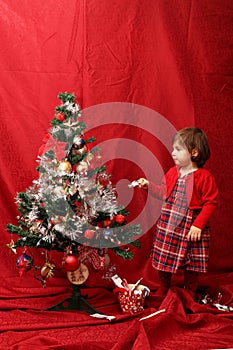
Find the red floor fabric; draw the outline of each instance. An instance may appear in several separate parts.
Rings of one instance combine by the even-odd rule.
[[[112,267],[116,266],[116,273],[134,283],[139,277],[143,277],[143,283],[151,289],[144,311],[138,315],[129,316],[122,314],[112,290],[113,283],[102,278],[105,272],[92,270],[82,290],[92,304],[102,312],[115,315],[117,321],[95,320],[84,312],[46,311],[43,310],[69,296],[72,289],[61,266],[61,254],[53,252],[51,258],[56,264],[56,275],[47,282],[47,287],[43,288],[30,270],[21,279],[15,266],[16,256],[5,246],[12,239],[5,227],[8,222],[14,223],[17,213],[14,199],[17,192],[24,191],[38,175],[36,171],[36,158],[44,136],[48,131],[60,91],[75,92],[85,113],[86,124],[92,126],[88,131],[97,138],[97,143],[105,145],[112,150],[112,158],[106,163],[115,185],[122,180],[129,182],[148,173],[156,181],[172,164],[169,139],[171,131],[190,125],[195,125],[204,129],[209,139],[212,155],[206,166],[215,176],[220,191],[218,207],[211,223],[211,245],[210,272],[200,278],[199,295],[223,293],[222,304],[233,306],[233,251],[231,222],[232,214],[232,113],[233,3],[228,0],[176,0],[120,1],[72,0],[22,1],[2,0],[0,4],[0,29],[1,33],[0,62],[1,82],[0,86],[1,180],[0,188],[1,208],[0,262],[1,266],[0,307],[1,326],[0,349],[127,349],[214,349],[233,348],[232,321],[232,312],[219,311],[215,307],[194,302],[182,288],[182,275],[175,276],[172,288],[161,306],[156,302],[155,293],[158,283],[156,272],[152,268],[149,260],[153,237],[153,226],[140,239],[142,248],[134,251],[134,260],[125,262],[110,252]],[[133,194],[127,193],[131,220],[139,216],[147,199],[141,191],[136,189]],[[140,224],[155,223],[160,206],[158,202],[152,202],[148,210],[140,219]],[[129,105],[137,106],[134,118],[121,119],[121,110],[128,111]],[[44,256],[42,251],[34,250],[34,260],[37,265],[43,264]],[[152,313],[161,308],[167,311],[144,321],[138,321],[142,317]],[[108,125],[100,115],[107,111]],[[123,156],[127,149],[133,151]]]

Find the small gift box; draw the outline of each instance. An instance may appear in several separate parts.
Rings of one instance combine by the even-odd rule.
[[[131,313],[131,314],[139,312],[143,310],[144,310],[145,300],[145,299],[149,294],[150,291],[149,288],[143,285],[137,283],[133,284],[128,284],[124,279],[121,284],[121,285],[115,283],[117,286],[113,291],[117,296],[121,309],[124,313]],[[118,281],[119,281],[119,277],[117,276],[118,277]],[[115,282],[114,278],[113,281]]]

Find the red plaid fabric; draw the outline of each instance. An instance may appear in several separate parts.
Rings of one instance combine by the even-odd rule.
[[[152,266],[158,270],[175,273],[177,269],[182,268],[199,272],[207,272],[209,253],[209,229],[206,227],[202,232],[201,240],[197,242],[192,242],[187,240],[187,235],[194,220],[197,214],[197,211],[189,209],[186,194],[186,189],[185,178],[190,175],[186,175],[185,177],[178,179],[174,188],[169,198],[164,203],[157,223],[153,249],[152,254]]]

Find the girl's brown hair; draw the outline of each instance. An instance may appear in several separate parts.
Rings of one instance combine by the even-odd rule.
[[[175,134],[173,139],[173,143],[176,141],[183,143],[191,154],[194,149],[198,152],[197,156],[193,156],[192,155],[191,160],[196,163],[199,168],[202,168],[210,156],[210,150],[206,134],[200,129],[195,127],[188,127],[182,129]]]

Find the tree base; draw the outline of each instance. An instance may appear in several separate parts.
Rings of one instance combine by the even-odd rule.
[[[71,310],[79,310],[84,311],[91,314],[94,313],[99,313],[99,311],[98,311],[87,302],[84,296],[82,296],[80,290],[80,286],[78,285],[74,285],[73,283],[73,288],[71,297],[67,298],[56,304],[50,307],[45,309],[47,311],[52,311]]]

